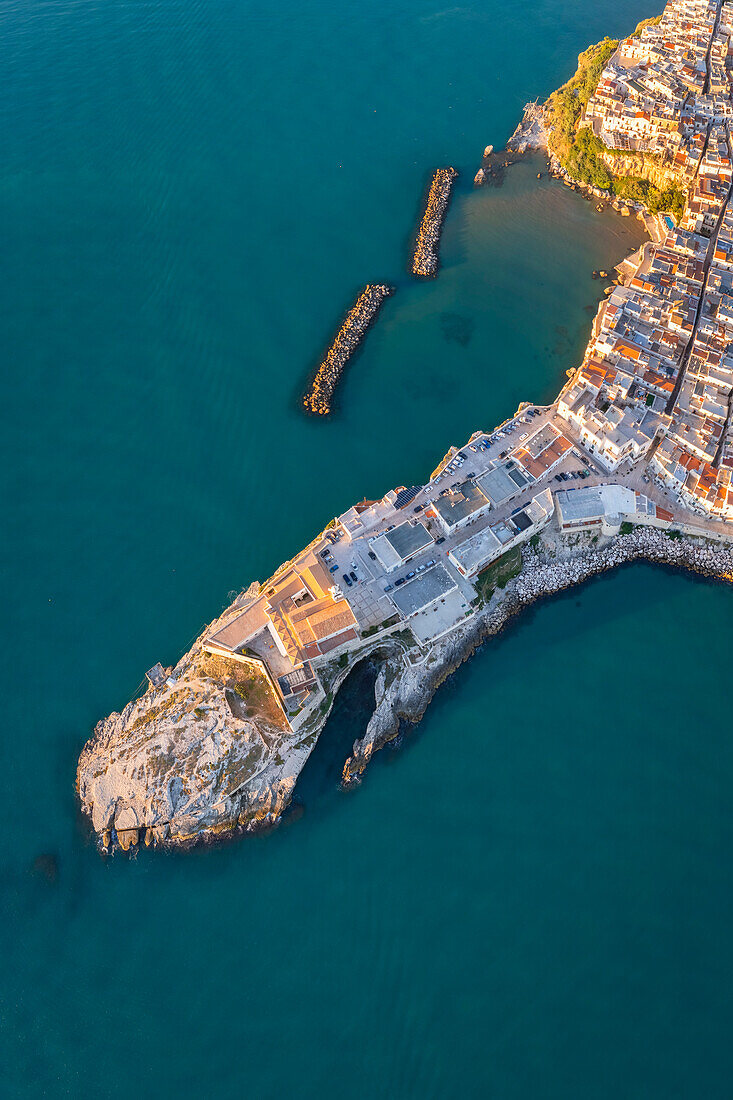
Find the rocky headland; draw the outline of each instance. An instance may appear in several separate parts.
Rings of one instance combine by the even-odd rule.
[[[683,496],[652,461],[664,442],[665,420],[648,448],[614,463],[593,463],[558,401],[542,408],[525,407],[491,433],[476,432],[462,451],[452,446],[425,486],[399,487],[378,501],[364,500],[336,520],[264,584],[253,583],[202,634],[174,667],[152,669],[147,692],[100,722],[81,753],[77,773],[78,796],[103,851],[150,846],[186,846],[277,825],[291,803],[298,778],[329,717],[334,698],[353,669],[367,659],[378,664],[373,715],[343,767],[343,786],[357,784],[375,751],[399,734],[401,724],[418,722],[441,683],[484,642],[500,633],[512,618],[541,599],[631,562],[647,561],[727,582],[733,581],[733,532],[709,509],[711,477],[697,496]],[[579,160],[578,120],[618,42],[606,40],[580,55],[578,73],[544,105],[530,104],[509,144],[509,156],[548,146],[551,170],[566,183],[628,212],[645,206],[592,179],[611,180],[586,129]],[[304,402],[311,413],[327,414],[339,375],[391,288],[369,284],[347,316]],[[550,482],[594,476],[588,487],[613,487],[615,469],[636,507],[594,527],[555,515],[556,501],[573,493],[557,490]],[[504,512],[483,500],[503,538],[498,550],[472,560],[467,544],[488,536],[484,526],[459,533],[451,515],[478,499],[483,476],[512,481],[507,469],[516,475]],[[432,179],[416,243],[413,272],[426,278],[437,272],[440,232],[456,172],[441,168]],[[562,454],[543,466],[526,450],[534,439],[538,456],[559,445],[561,430],[567,449],[586,468],[553,475]],[[516,433],[514,449],[535,472],[522,507],[513,507],[521,478],[508,456],[507,433]],[[387,617],[369,611],[364,591],[378,604],[391,592]],[[401,585],[426,583],[430,593],[422,604]],[[700,284],[707,282],[714,239],[700,268]],[[498,453],[484,468],[475,466],[492,446]],[[591,179],[579,179],[570,169],[577,160]],[[525,528],[509,527],[523,507]],[[676,364],[683,382],[688,358]],[[380,561],[383,571],[372,574],[369,563]],[[636,262],[647,263],[643,247]]]

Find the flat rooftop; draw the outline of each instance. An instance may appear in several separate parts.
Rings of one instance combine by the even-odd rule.
[[[555,499],[564,523],[579,522],[587,519],[598,518],[605,515],[636,514],[636,493],[624,486],[611,484],[594,487],[579,487],[574,489],[558,491]]]
[[[477,482],[480,488],[493,504],[497,506],[510,497],[525,485],[529,483],[528,478],[518,469],[512,465],[508,464],[493,469],[479,478]]]
[[[486,562],[499,555],[501,551],[501,543],[491,528],[487,527],[482,531],[475,534],[452,548],[450,554],[455,563],[464,570],[467,575],[471,575]]]
[[[386,568],[391,570],[422,549],[432,544],[433,538],[421,521],[414,524],[404,522],[391,531],[383,534],[374,539],[371,545],[378,558]]]
[[[435,501],[434,506],[446,524],[452,527],[474,513],[488,506],[490,501],[474,480],[465,480],[456,489],[443,496],[439,496]]]
[[[495,536],[502,546],[513,539],[517,533],[504,521],[500,521],[497,523],[492,525],[491,529]]]
[[[601,517],[606,513],[600,487],[585,487],[572,490],[562,490],[556,493],[556,502],[564,522],[580,522],[581,520]]]
[[[524,510],[511,516],[512,522],[518,527],[519,531],[524,531],[533,525],[533,522]]]
[[[437,565],[393,592],[391,597],[403,616],[407,617],[419,611],[454,589],[458,586],[442,565]]]
[[[414,524],[406,523],[401,524],[384,536],[391,544],[403,560],[412,555],[433,542],[433,538],[421,521]]]

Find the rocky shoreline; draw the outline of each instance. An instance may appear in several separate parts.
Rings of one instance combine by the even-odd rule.
[[[411,271],[414,276],[421,278],[431,278],[436,276],[439,264],[439,246],[444,218],[447,212],[454,182],[458,177],[458,172],[452,167],[435,170],[425,201],[424,209],[417,232],[411,265]]]
[[[302,400],[304,409],[313,415],[326,416],[331,412],[331,403],[345,366],[360,344],[375,321],[385,299],[393,293],[394,288],[383,284],[367,284],[344,319]]]
[[[503,170],[529,153],[544,152],[548,159],[547,167],[550,176],[581,194],[590,201],[595,200],[599,211],[609,207],[624,216],[641,215],[647,211],[642,203],[619,198],[610,191],[595,187],[573,177],[561,164],[549,147],[549,135],[545,126],[543,105],[535,100],[525,105],[522,119],[509,139],[503,152],[496,154],[491,146],[486,147],[482,164],[473,182],[477,185],[501,181]]]
[[[354,744],[352,754],[344,765],[342,783],[345,788],[358,784],[373,754],[399,735],[402,723],[415,724],[420,721],[439,686],[488,639],[501,633],[515,616],[540,600],[626,564],[644,560],[689,571],[729,583],[733,582],[733,549],[686,536],[678,538],[650,527],[638,527],[630,535],[616,536],[599,549],[593,544],[557,556],[544,549],[525,548],[523,568],[518,577],[509,584],[496,605],[439,645],[438,661],[416,671],[408,669],[387,687],[385,669],[380,672],[375,691],[376,708],[363,738]]]

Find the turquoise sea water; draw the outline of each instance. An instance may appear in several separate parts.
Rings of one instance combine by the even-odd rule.
[[[363,685],[348,684],[302,782],[303,817],[273,834],[210,851],[101,862],[77,817],[73,787],[76,755],[97,719],[126,702],[153,661],[173,662],[237,587],[267,575],[333,515],[357,499],[427,475],[449,444],[505,418],[523,398],[549,399],[584,347],[600,287],[588,277],[636,244],[636,230],[536,175],[543,163],[516,166],[501,189],[470,190],[483,145],[504,143],[527,97],[544,95],[568,76],[582,47],[661,8],[638,1],[546,0],[522,7],[485,0],[447,9],[415,0],[355,5],[170,0],[24,3],[0,2],[3,423],[1,568],[5,622],[0,818],[0,1091],[7,1096],[502,1097],[729,1097],[731,1076],[733,763],[728,696],[733,591],[640,565],[536,608],[449,681],[401,752],[383,752],[355,794],[335,790],[342,758],[367,719]],[[399,286],[340,389],[338,414],[327,424],[304,419],[296,406],[303,382],[355,292],[369,278]],[[430,169],[452,162],[464,173],[445,228],[441,278],[421,287],[405,279],[406,245]],[[56,857],[57,881],[32,868],[41,853]]]

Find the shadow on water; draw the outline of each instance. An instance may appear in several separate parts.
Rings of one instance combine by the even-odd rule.
[[[355,666],[337,694],[331,714],[297,782],[293,801],[295,812],[309,811],[316,807],[325,808],[338,797],[344,763],[351,754],[354,741],[363,736],[375,706],[374,686],[382,662],[377,657],[366,659]]]

